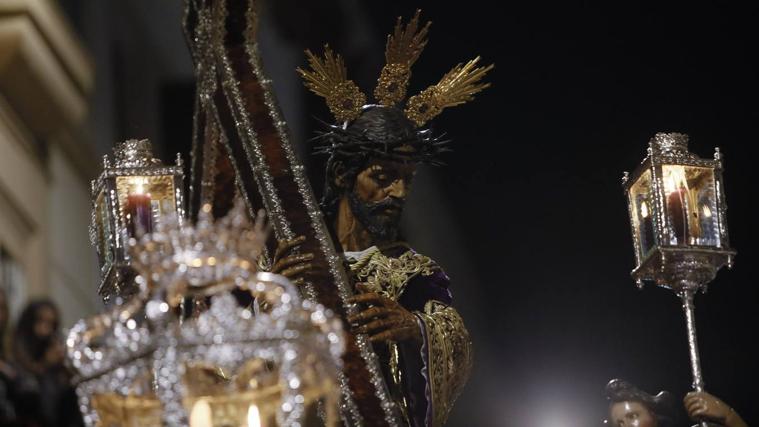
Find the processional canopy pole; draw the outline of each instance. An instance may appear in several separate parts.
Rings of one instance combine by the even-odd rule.
[[[686,321],[694,390],[703,392],[704,384],[700,365],[695,322],[694,297],[699,290],[705,291],[708,283],[713,280],[718,270],[725,265],[731,268],[736,252],[729,246],[723,178],[722,153],[716,147],[713,159],[702,159],[688,151],[688,136],[680,133],[658,133],[650,140],[646,157],[632,174],[625,172],[622,181],[628,204],[636,262],[636,266],[631,274],[641,288],[646,281],[673,290],[682,300]]]

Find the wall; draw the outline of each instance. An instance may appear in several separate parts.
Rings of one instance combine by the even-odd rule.
[[[97,268],[93,249],[88,244],[87,226],[89,219],[88,180],[97,173],[97,157],[91,143],[82,127],[87,115],[94,76],[91,60],[55,3],[44,0],[3,0],[0,4],[0,244],[22,266],[24,281],[24,295],[30,297],[52,297],[61,308],[64,323],[67,327],[75,320],[96,311],[100,305],[94,296],[97,283]],[[14,301],[14,310],[18,311],[21,301]]]

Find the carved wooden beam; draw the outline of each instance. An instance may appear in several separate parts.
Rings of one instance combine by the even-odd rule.
[[[204,202],[216,203],[236,190],[229,183],[220,186],[218,177],[230,166],[234,171],[237,188],[246,201],[251,213],[263,206],[267,211],[276,239],[290,239],[300,235],[307,236],[301,251],[314,253],[314,269],[308,274],[304,294],[331,309],[343,319],[357,309],[344,303],[353,292],[341,259],[336,250],[305,172],[289,139],[287,126],[281,115],[271,87],[271,81],[265,77],[256,42],[257,0],[188,0],[185,16],[185,28],[198,73],[198,98],[195,116],[191,208],[196,209]],[[341,386],[343,395],[341,411],[346,424],[352,426],[400,426],[401,422],[387,389],[375,354],[366,336],[348,333]],[[229,162],[211,158],[224,154]],[[273,237],[269,243],[270,252],[276,241]]]

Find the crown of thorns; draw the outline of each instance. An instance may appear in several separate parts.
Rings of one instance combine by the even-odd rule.
[[[406,98],[406,94],[411,74],[411,68],[422,52],[427,42],[427,34],[431,23],[427,22],[423,27],[419,26],[420,10],[405,26],[399,17],[392,34],[388,35],[385,52],[386,63],[381,72],[374,94],[377,104],[388,107],[401,107],[406,117],[418,127],[422,127],[427,122],[441,113],[444,108],[460,105],[472,100],[474,95],[491,85],[488,83],[481,83],[482,78],[495,66],[477,67],[480,57],[455,66],[436,84],[409,98],[405,104],[405,109],[400,105]],[[354,82],[348,79],[345,65],[341,56],[333,52],[329,46],[325,45],[323,57],[316,56],[310,50],[306,50],[310,70],[298,69],[307,88],[325,99],[330,110],[338,123],[344,124],[356,119],[361,113],[367,98]]]
[[[328,156],[332,159],[368,158],[379,157],[386,159],[407,162],[423,163],[438,166],[443,164],[438,158],[441,153],[451,151],[447,146],[451,141],[445,138],[445,134],[434,136],[430,129],[415,130],[411,133],[400,133],[390,131],[382,138],[373,137],[367,134],[366,130],[358,126],[346,128],[340,125],[332,125],[324,123],[326,130],[319,131],[314,139],[315,143],[314,154],[323,154]],[[375,108],[378,106],[366,106],[365,108]]]

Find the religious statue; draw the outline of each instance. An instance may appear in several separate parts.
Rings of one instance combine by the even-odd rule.
[[[609,402],[609,412],[606,424],[615,427],[669,427],[674,417],[674,398],[669,392],[663,391],[654,396],[639,389],[630,383],[619,379],[614,379],[607,384],[605,390],[606,397]]]
[[[674,414],[674,399],[670,393],[663,391],[654,396],[643,391],[623,380],[615,379],[609,382],[605,389],[606,398],[609,402],[609,411],[606,425],[613,427],[667,427],[672,425]],[[689,417],[695,422],[706,422],[712,426],[737,427],[748,427],[740,415],[717,397],[705,392],[689,392],[684,399],[684,406]]]
[[[698,392],[694,391],[688,393],[684,399],[685,408],[690,418],[695,421],[704,421],[727,427],[747,427],[746,423],[736,411],[718,398],[706,392]]]
[[[424,125],[446,107],[463,104],[489,85],[478,82],[493,67],[475,67],[479,58],[454,68],[437,84],[410,98],[403,109],[411,67],[425,47],[429,23],[420,28],[418,12],[406,26],[399,19],[393,34],[388,37],[385,64],[374,93],[377,104],[366,105],[366,97],[348,77],[341,58],[326,45],[323,59],[307,51],[310,70],[298,69],[308,88],[325,99],[337,122],[319,135],[317,153],[328,155],[325,186],[321,205],[326,221],[349,269],[356,293],[348,302],[359,305],[359,311],[347,318],[356,333],[368,334],[378,356],[391,396],[401,410],[405,424],[412,426],[439,426],[445,423],[454,402],[468,378],[472,363],[472,351],[469,335],[458,312],[453,308],[448,276],[434,260],[415,251],[401,237],[399,222],[418,164],[439,164],[438,154],[446,149],[445,142],[434,137]],[[274,270],[299,282],[308,275],[310,254],[281,256],[302,243],[302,239],[283,241],[275,261]]]
[[[320,206],[294,149],[257,49],[258,0],[188,0],[184,25],[199,80],[195,113],[189,214],[196,217],[201,206],[211,205],[214,217],[224,216],[236,194],[242,197],[251,215],[262,206],[266,210],[273,232],[267,246],[271,271],[285,275],[298,284],[303,295],[327,307],[353,329],[347,331],[341,379],[341,417],[346,426],[382,427],[399,426],[438,426],[445,423],[453,403],[467,379],[472,362],[469,336],[458,313],[452,308],[447,275],[434,261],[412,250],[398,234],[398,222],[418,163],[437,164],[445,143],[422,127],[448,107],[463,104],[489,85],[479,82],[492,67],[477,67],[478,58],[453,68],[436,84],[405,101],[411,68],[426,44],[428,25],[420,27],[418,13],[406,26],[399,22],[387,43],[386,62],[374,94],[377,104],[367,105],[366,97],[348,77],[341,57],[327,48],[323,59],[308,52],[311,70],[301,72],[311,90],[324,97],[338,123],[322,133],[317,151],[329,155],[324,198]]]

